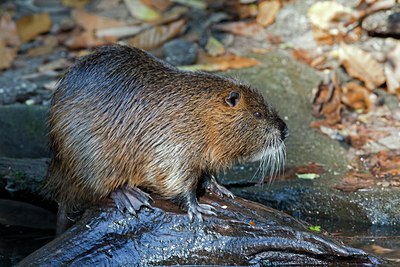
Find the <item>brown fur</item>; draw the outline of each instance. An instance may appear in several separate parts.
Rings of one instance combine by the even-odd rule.
[[[234,162],[251,160],[256,155],[267,149],[270,139],[279,138],[282,134],[282,122],[274,111],[255,90],[234,80],[206,73],[181,71],[153,57],[142,50],[120,46],[110,46],[101,48],[91,54],[80,59],[63,77],[54,93],[50,111],[49,122],[51,147],[53,152],[46,187],[46,191],[58,201],[69,206],[84,206],[106,197],[112,192],[124,185],[140,187],[157,193],[167,199],[185,199],[197,186],[198,182],[205,173],[215,174],[219,169],[230,167]],[[227,99],[232,91],[240,94],[239,102],[233,106],[228,105]],[[255,117],[255,112],[260,112],[261,118]]]

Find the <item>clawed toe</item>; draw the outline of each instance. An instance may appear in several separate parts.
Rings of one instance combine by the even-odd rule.
[[[207,185],[207,189],[211,192],[221,197],[225,197],[223,196],[229,197],[233,199],[235,196],[227,189],[223,186],[219,184],[218,183],[213,175],[211,177]]]
[[[148,202],[153,200],[148,194],[139,189],[134,187],[130,187],[126,186],[118,189],[111,194],[111,197],[114,201],[118,209],[122,212],[126,210],[131,214],[135,215],[139,209],[143,206],[151,207],[150,202]]]
[[[216,209],[212,206],[207,204],[201,204],[197,203],[192,205],[188,208],[188,212],[189,220],[192,221],[193,221],[194,216],[201,222],[203,222],[203,214],[206,215],[211,215],[216,216],[218,215],[214,212],[215,210]]]

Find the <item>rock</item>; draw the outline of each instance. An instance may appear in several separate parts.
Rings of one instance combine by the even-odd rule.
[[[24,79],[16,77],[9,77],[4,75],[0,77],[0,104],[4,105],[5,104],[11,104],[17,102],[23,102],[28,99],[32,94],[34,96],[37,85]]]
[[[312,89],[318,85],[320,78],[316,71],[307,66],[296,61],[283,52],[274,52],[261,56],[253,56],[263,63],[257,67],[238,70],[228,72],[224,75],[234,76],[260,89],[267,100],[273,104],[288,124],[289,136],[286,143],[287,149],[287,170],[315,162],[326,170],[319,177],[313,180],[306,180],[300,179],[294,176],[262,186],[256,185],[259,177],[254,177],[259,164],[238,165],[221,177],[220,181],[237,195],[289,213],[303,219],[330,218],[326,224],[320,224],[324,227],[330,227],[332,221],[352,223],[356,225],[364,224],[385,225],[400,225],[400,203],[395,201],[399,191],[395,188],[388,188],[384,190],[379,186],[368,190],[350,193],[340,191],[335,188],[347,171],[350,160],[347,155],[348,151],[338,142],[309,127],[312,118],[311,103]]]
[[[190,222],[187,215],[176,206],[167,201],[155,198],[153,210],[143,206],[135,218],[120,212],[109,202],[103,202],[100,207],[88,210],[80,221],[65,233],[24,259],[18,266],[60,266],[64,265],[73,266],[103,265],[118,266],[215,265],[244,265],[259,266],[280,264],[301,265],[353,264],[359,266],[367,266],[380,263],[378,259],[362,251],[344,246],[340,243],[330,240],[326,235],[311,233],[306,225],[289,216],[258,204],[241,199],[220,199],[214,196],[208,195],[200,199],[201,202],[214,205],[218,216],[206,216],[203,223],[196,221]]]
[[[180,39],[175,39],[163,45],[165,61],[173,65],[177,66],[190,65],[195,63],[197,57],[198,49],[197,45],[195,43]]]
[[[400,37],[400,4],[398,6],[389,10],[380,11],[372,14],[368,16],[363,20],[361,25],[363,29],[367,31],[370,36],[377,37],[391,37],[399,39]]]
[[[47,107],[37,106],[15,105],[10,105],[8,106],[0,106],[0,157],[5,156],[15,158],[19,158],[23,157],[30,158],[38,158],[49,157],[49,152],[47,138],[46,120],[47,116]]]

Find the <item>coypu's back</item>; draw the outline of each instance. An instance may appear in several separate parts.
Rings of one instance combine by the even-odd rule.
[[[233,80],[206,73],[181,71],[139,49],[115,45],[98,49],[93,53],[80,59],[65,75],[54,92],[49,119],[51,148],[53,152],[46,185],[47,192],[65,206],[90,204],[106,196],[125,185],[132,187],[141,187],[155,192],[166,198],[178,200],[188,207],[190,214],[211,214],[202,205],[197,203],[195,191],[201,177],[213,177],[220,168],[225,168],[237,161],[262,160],[264,168],[267,161],[276,160],[279,164],[283,159],[283,140],[286,135],[286,126],[273,109],[267,104],[259,93]]]

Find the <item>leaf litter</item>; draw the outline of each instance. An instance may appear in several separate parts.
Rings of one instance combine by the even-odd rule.
[[[25,58],[44,58],[45,60],[24,77],[34,80],[44,76],[52,79],[43,84],[44,88],[53,89],[56,80],[75,58],[90,53],[90,48],[115,43],[125,43],[153,51],[157,55],[162,55],[162,46],[173,38],[183,38],[196,44],[199,49],[196,60],[192,65],[179,67],[189,70],[221,71],[233,68],[243,68],[260,64],[257,60],[242,54],[226,39],[245,40],[248,51],[263,54],[279,49],[287,50],[296,59],[320,72],[324,78],[320,85],[314,92],[312,104],[315,120],[310,126],[318,129],[323,133],[347,145],[350,154],[357,158],[377,158],[374,170],[352,167],[343,179],[343,186],[337,188],[346,191],[359,190],[378,185],[398,186],[398,158],[394,156],[400,149],[399,127],[400,113],[398,105],[400,94],[400,40],[387,40],[388,46],[377,47],[368,45],[369,38],[361,26],[361,21],[370,14],[391,8],[396,4],[395,0],[370,1],[360,0],[353,6],[343,2],[329,1],[320,1],[310,5],[305,15],[315,45],[307,48],[297,43],[288,42],[285,36],[270,30],[290,1],[243,0],[239,1],[167,0],[103,0],[94,2],[86,0],[62,0],[59,5],[71,15],[59,20],[53,20],[53,14],[36,10],[24,16],[16,16],[13,4],[0,12],[0,71],[5,71],[23,63]],[[292,177],[322,175],[309,165],[308,169],[289,171]],[[396,98],[397,107],[390,106],[387,101],[392,96]],[[63,60],[51,56],[61,51],[66,55]],[[204,26],[195,28],[199,13]],[[218,19],[211,19],[218,13]]]

